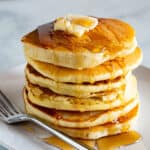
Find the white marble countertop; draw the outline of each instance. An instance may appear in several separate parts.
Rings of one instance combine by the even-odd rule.
[[[8,69],[14,66],[21,64],[25,62],[23,54],[22,46],[20,40],[21,37],[26,33],[30,31],[39,25],[50,21],[55,18],[69,13],[78,14],[85,14],[94,15],[102,17],[113,17],[120,18],[128,22],[133,25],[137,32],[137,37],[138,43],[143,50],[144,56],[143,65],[150,67],[150,28],[150,1],[146,0],[126,0],[122,1],[118,0],[109,0],[105,1],[99,0],[0,0],[0,71],[3,70]]]

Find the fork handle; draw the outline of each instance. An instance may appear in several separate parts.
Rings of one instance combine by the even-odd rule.
[[[55,136],[61,139],[71,145],[79,150],[95,150],[95,149],[88,146],[84,144],[80,143],[77,142],[68,136],[63,134],[63,133],[60,132],[54,129],[54,128],[47,125],[43,123],[39,120],[35,118],[31,117],[27,118],[29,119],[29,121],[33,122],[38,125],[42,127],[43,128],[48,131]]]

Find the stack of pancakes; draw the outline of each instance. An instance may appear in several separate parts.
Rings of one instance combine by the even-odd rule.
[[[133,126],[139,110],[139,106],[137,86],[137,82],[135,77],[132,72],[140,63],[142,59],[142,52],[137,46],[134,29],[128,24],[120,20],[114,19],[97,18],[98,22],[97,26],[80,37],[75,36],[66,32],[59,30],[54,31],[54,25],[55,21],[42,25],[32,32],[26,35],[22,39],[25,56],[28,63],[25,69],[26,83],[24,90],[24,97],[26,112],[49,123],[57,129],[72,137],[84,139],[96,139],[105,136],[117,134],[131,130]]]

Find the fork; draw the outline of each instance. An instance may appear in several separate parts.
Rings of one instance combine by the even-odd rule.
[[[23,122],[28,121],[32,122],[40,126],[51,133],[52,134],[57,137],[71,145],[79,150],[96,150],[93,148],[89,147],[89,146],[82,143],[77,142],[73,139],[70,137],[66,135],[61,132],[58,131],[52,127],[45,124],[38,119],[26,114],[21,112],[15,105],[13,105],[6,95],[0,90],[0,119],[4,122],[8,124],[12,124],[19,123]]]

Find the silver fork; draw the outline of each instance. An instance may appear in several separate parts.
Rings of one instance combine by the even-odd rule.
[[[54,135],[71,145],[79,150],[95,150],[95,149],[88,146],[82,143],[77,142],[68,136],[58,131],[52,127],[49,126],[45,124],[36,118],[33,117],[23,113],[15,106],[11,103],[11,102],[1,90],[0,91],[0,119],[6,123],[9,124],[13,124],[22,122],[29,121],[33,122],[38,125],[50,132],[50,133]]]

